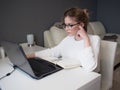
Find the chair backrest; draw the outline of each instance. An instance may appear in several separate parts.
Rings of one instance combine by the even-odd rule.
[[[101,40],[106,33],[106,31],[104,25],[99,21],[95,21],[93,22],[89,22],[89,24],[91,27],[95,35],[99,35],[101,38]]]
[[[49,29],[51,30],[44,31],[44,46],[48,48],[54,47],[55,46],[59,44],[67,35],[67,34],[64,29],[61,29],[54,26],[53,26]]]
[[[88,23],[87,28],[87,33],[93,35],[94,35],[94,31],[93,31],[91,26],[90,23]]]
[[[44,47],[49,48],[56,46],[55,45],[55,44],[51,35],[50,30],[45,30],[44,33]]]
[[[113,72],[114,64],[115,56],[116,52],[117,44],[116,42],[107,41],[103,40],[101,40],[100,53],[101,67],[101,71],[100,72],[102,76],[101,80],[102,90],[108,90],[112,87],[113,77]]]

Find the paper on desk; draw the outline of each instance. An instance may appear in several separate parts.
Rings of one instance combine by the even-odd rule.
[[[59,58],[61,59],[54,57],[41,57],[44,59],[58,65],[64,68],[65,69],[67,69],[79,67],[81,66],[80,61],[71,59]]]
[[[79,64],[81,63],[75,60],[71,60],[63,59],[55,63],[58,65],[59,65],[64,68],[67,69],[79,67],[82,66]]]
[[[41,56],[43,57],[39,57],[41,58],[53,63],[53,62],[58,60],[59,59],[55,57],[51,57]]]

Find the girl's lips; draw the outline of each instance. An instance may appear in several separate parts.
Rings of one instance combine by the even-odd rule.
[[[70,34],[70,32],[67,32],[67,34]]]

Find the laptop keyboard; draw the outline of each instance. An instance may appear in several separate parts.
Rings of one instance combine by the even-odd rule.
[[[40,58],[31,58],[29,59],[28,60],[29,64],[30,62],[31,68],[32,68],[35,75],[39,77],[40,76],[42,76],[43,77],[48,75],[54,72],[58,71],[62,69],[63,68],[59,66],[47,61]]]

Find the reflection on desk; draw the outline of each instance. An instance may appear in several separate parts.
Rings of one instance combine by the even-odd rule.
[[[10,76],[6,77],[0,81],[0,86],[2,89],[3,90],[100,90],[100,78],[101,78],[100,74],[93,72],[87,72],[83,71],[80,67],[77,68],[65,70],[62,70],[56,73],[50,75],[42,79],[38,80],[31,78],[30,76],[18,69],[15,70]],[[8,58],[4,58],[6,59],[0,59],[0,77],[1,77],[7,73],[12,71],[13,69],[11,65],[11,63]]]

